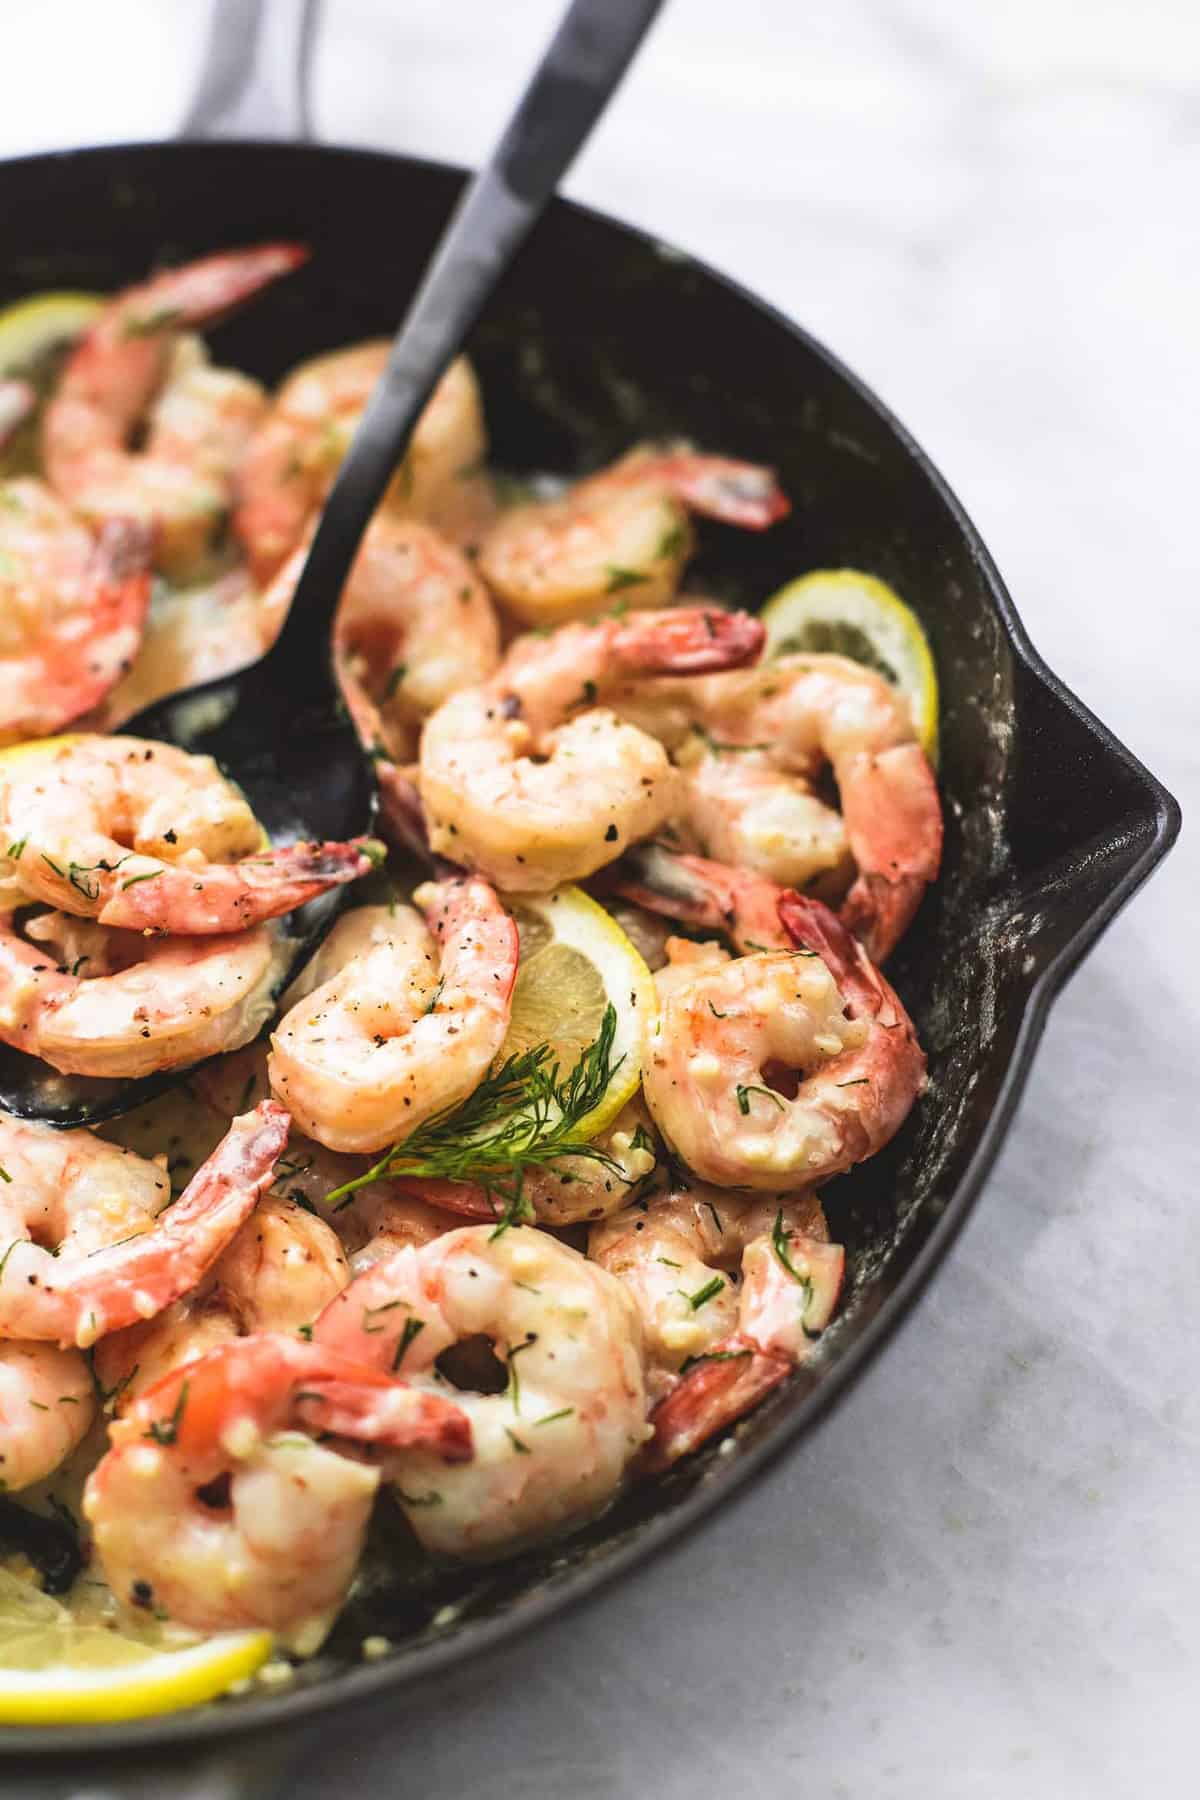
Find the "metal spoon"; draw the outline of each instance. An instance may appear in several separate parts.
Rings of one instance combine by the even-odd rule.
[[[329,651],[329,625],[360,540],[402,454],[419,414],[621,79],[663,0],[574,0],[489,161],[470,183],[446,230],[396,341],[325,506],[284,628],[269,654],[247,669],[166,698],[125,723],[121,731],[212,755],[245,792],[273,842],[351,838],[370,829],[376,804],[371,767],[338,700]],[[64,1126],[96,1122],[124,1112],[184,1078],[185,1069],[129,1081],[64,1076],[16,1050],[0,1046],[0,1107]],[[341,904],[345,890],[335,890],[290,914],[284,925],[297,945],[281,989],[313,951]]]

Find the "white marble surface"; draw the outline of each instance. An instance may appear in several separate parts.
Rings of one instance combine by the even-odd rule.
[[[1102,943],[1057,1007],[1017,1124],[974,1220],[908,1327],[829,1423],[739,1506],[633,1582],[384,1718],[373,1714],[275,1745],[290,1773],[252,1777],[253,1795],[519,1795],[528,1800],[716,1792],[890,1800],[1185,1796],[1196,1793],[1198,1382],[1196,1307],[1200,1245],[1191,1050],[1200,1022],[1200,986],[1191,947],[1197,856],[1187,833],[1170,862]],[[786,0],[675,0],[569,188],[724,266],[816,331],[877,388],[936,458],[980,526],[1047,658],[1187,804],[1197,796],[1196,322],[1200,305],[1200,19],[1193,0],[1016,0],[990,9],[942,0],[849,0],[821,9]],[[320,135],[469,160],[483,152],[555,10],[555,0],[328,0],[314,88]],[[45,1],[5,21],[12,58],[74,40],[110,51],[106,81],[56,56],[56,91],[22,110],[7,87],[0,150],[169,130],[184,101],[204,8],[112,0],[104,8]],[[210,1798],[241,1791],[216,1769],[196,1778]]]

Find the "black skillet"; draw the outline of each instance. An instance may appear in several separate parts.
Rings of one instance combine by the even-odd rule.
[[[695,576],[714,593],[753,606],[799,570],[849,564],[879,573],[917,608],[931,636],[944,696],[941,775],[948,823],[944,875],[891,969],[930,1055],[931,1088],[891,1150],[825,1192],[834,1233],[851,1250],[846,1305],[815,1357],[737,1431],[731,1454],[711,1447],[657,1483],[641,1486],[578,1536],[491,1570],[437,1575],[407,1563],[385,1588],[352,1606],[325,1649],[289,1689],[123,1726],[0,1732],[0,1750],[54,1754],[216,1738],[255,1726],[277,1730],[357,1697],[388,1696],[513,1634],[635,1564],[728,1497],[843,1392],[909,1307],[966,1218],[1009,1124],[1052,998],[1098,935],[1170,847],[1180,822],[1176,802],[1040,662],[978,536],[930,462],[875,398],[810,337],[715,273],[601,216],[558,201],[539,224],[469,346],[482,379],[496,462],[509,469],[585,470],[641,437],[681,433],[714,448],[775,465],[795,507],[789,519],[761,537],[706,527]],[[272,381],[315,351],[391,330],[461,187],[458,172],[410,159],[323,148],[223,143],[103,149],[18,160],[0,171],[5,229],[0,304],[44,287],[120,288],[154,264],[265,238],[299,238],[313,247],[309,266],[213,334],[217,357]],[[360,1641],[380,1631],[397,1646],[384,1661],[362,1663]],[[447,1602],[456,1608],[453,1624],[431,1623]]]

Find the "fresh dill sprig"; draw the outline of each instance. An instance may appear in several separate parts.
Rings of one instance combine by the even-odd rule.
[[[357,1190],[396,1175],[477,1182],[501,1203],[494,1236],[534,1216],[524,1192],[526,1170],[569,1157],[584,1157],[619,1175],[620,1167],[604,1152],[579,1141],[579,1126],[601,1101],[625,1057],[612,1058],[617,1014],[611,1005],[606,1007],[598,1036],[564,1077],[547,1042],[506,1058],[465,1101],[432,1115],[402,1143],[391,1148],[365,1173],[334,1190],[326,1199],[337,1209],[349,1204]]]

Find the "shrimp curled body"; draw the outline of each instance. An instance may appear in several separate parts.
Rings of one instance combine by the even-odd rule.
[[[160,742],[129,737],[80,734],[32,745],[0,772],[0,832],[9,878],[27,897],[102,924],[136,931],[193,935],[241,931],[289,911],[332,887],[359,878],[373,866],[363,839],[343,844],[302,844],[264,851],[261,829],[244,797],[220,774],[213,760]]]
[[[289,1128],[287,1114],[269,1100],[232,1123],[229,1132],[174,1205],[159,1217],[147,1213],[146,1196],[167,1190],[165,1177],[159,1169],[82,1131],[62,1133],[4,1118],[0,1141],[12,1180],[0,1186],[0,1235],[6,1245],[0,1291],[0,1336],[88,1348],[105,1334],[153,1316],[195,1285],[232,1239],[269,1183]],[[63,1174],[53,1181],[55,1163]]]
[[[105,1577],[120,1600],[135,1607],[157,1607],[178,1622],[206,1632],[252,1626],[274,1629],[301,1654],[316,1650],[342,1603],[360,1557],[379,1472],[313,1442],[309,1433],[329,1432],[354,1442],[383,1443],[397,1453],[417,1445],[434,1467],[471,1455],[470,1429],[460,1409],[439,1395],[418,1389],[297,1337],[267,1333],[220,1345],[162,1378],[110,1430],[111,1447],[88,1480],[83,1504]]]
[[[422,738],[419,783],[433,851],[479,869],[509,891],[545,891],[564,881],[581,879],[613,859],[630,843],[652,834],[672,812],[677,780],[662,746],[644,731],[619,720],[603,704],[606,686],[632,676],[732,667],[759,655],[763,628],[751,617],[696,607],[563,627],[546,637],[520,639],[490,683],[455,694],[427,721]]]
[[[227,479],[218,479],[205,445],[211,410],[212,394],[199,395],[192,379],[160,418],[150,418],[152,404],[170,375],[180,328],[202,324],[230,310],[305,260],[307,252],[295,245],[271,244],[215,255],[162,273],[122,293],[105,306],[69,356],[43,416],[43,459],[48,481],[76,512],[96,526],[114,518],[134,519],[155,529],[162,565],[176,571],[194,561],[210,541],[232,498]],[[137,430],[151,424],[143,452],[130,447]],[[204,412],[204,433],[197,432],[197,414]]]
[[[397,908],[394,916],[374,926],[371,945],[288,1011],[271,1038],[270,1083],[304,1131],[332,1149],[353,1152],[374,1151],[406,1137],[431,1114],[460,1102],[479,1084],[502,1044],[508,1027],[519,949],[518,929],[486,882],[472,878],[428,884],[416,894],[429,925],[412,909]]]
[[[360,1275],[330,1306],[315,1328],[314,1340],[405,1376],[417,1376],[460,1342],[487,1339],[508,1374],[504,1392],[459,1391],[454,1396],[471,1420],[473,1461],[448,1470],[429,1456],[406,1456],[392,1489],[418,1537],[432,1551],[461,1556],[488,1555],[587,1516],[613,1497],[625,1469],[646,1436],[640,1326],[632,1299],[617,1280],[546,1234],[517,1226],[497,1238],[487,1226],[450,1231],[418,1249],[404,1249]]]
[[[50,734],[99,704],[134,660],[146,620],[150,596],[149,534],[128,521],[112,521],[94,539],[55,495],[38,480],[26,478],[0,484],[0,746]]]
[[[879,1150],[895,1134],[924,1085],[925,1058],[899,998],[836,918],[819,902],[784,893],[778,901],[782,921],[797,949],[750,954],[736,960],[659,973],[662,1010],[645,1074],[645,1098],[659,1128],[697,1175],[719,1185],[762,1189],[824,1181]]]

